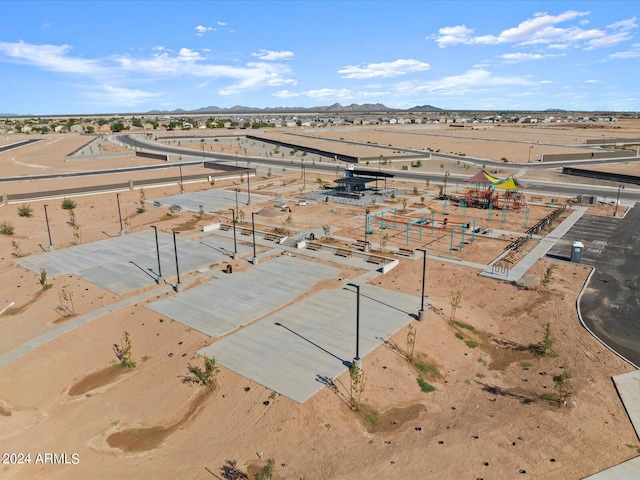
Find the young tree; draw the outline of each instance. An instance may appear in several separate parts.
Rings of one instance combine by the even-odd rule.
[[[455,291],[450,292],[451,298],[450,304],[452,308],[450,318],[451,322],[455,322],[455,315],[457,310],[461,305],[462,296],[462,292],[459,290]]]
[[[363,369],[357,366],[353,361],[349,367],[350,383],[350,404],[353,411],[357,410],[359,405],[361,396],[364,389],[364,374]]]
[[[330,238],[331,227],[327,224],[323,224],[322,227],[324,234],[325,238]]]
[[[128,332],[124,330],[120,345],[116,344],[113,344],[113,350],[122,367],[128,368],[132,368],[136,366],[136,363],[132,361],[131,345],[131,341]]]
[[[409,361],[412,361],[414,353],[416,336],[416,331],[411,324],[410,326],[409,324],[406,339],[406,350],[405,355]]]
[[[566,404],[566,399],[573,393],[571,390],[571,373],[569,369],[565,364],[562,368],[562,373],[553,376],[554,387],[558,398],[558,402],[561,406]]]
[[[41,285],[43,290],[46,290],[52,287],[52,284],[48,284],[47,281],[47,273],[45,269],[41,268],[40,270],[39,277],[39,282]]]
[[[275,473],[275,463],[273,459],[268,459],[266,464],[259,472],[255,474],[254,479],[257,480],[273,480]]]
[[[188,370],[189,374],[182,377],[182,383],[191,385],[195,384],[207,387],[210,390],[217,388],[217,376],[219,372],[219,369],[216,364],[215,358],[204,357],[204,371],[202,368],[188,364]]]
[[[545,289],[552,283],[553,279],[553,273],[557,266],[556,264],[551,264],[542,274],[541,281],[540,283],[542,288]]]
[[[557,353],[552,348],[556,340],[551,336],[550,323],[546,323],[543,338],[540,342],[534,344],[530,344],[529,347],[535,354],[552,358],[556,357]]]

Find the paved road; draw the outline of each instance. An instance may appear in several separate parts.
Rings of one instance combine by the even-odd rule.
[[[532,186],[524,191],[532,193],[547,193],[571,196],[582,194],[614,199],[617,194],[617,186],[595,185],[575,183],[567,183],[536,181],[527,181]],[[201,156],[201,152],[178,147],[168,146],[160,143],[130,138],[126,135],[120,135],[119,140],[131,146],[137,145],[159,153],[189,155],[193,157]],[[427,180],[437,183],[442,183],[445,179],[443,173],[436,173],[409,171],[390,169],[381,169],[382,172],[394,174],[395,178],[401,180],[415,180],[423,182]],[[290,159],[281,159],[258,157],[245,157],[244,159],[254,164],[260,164],[291,168],[299,168],[299,165],[292,167]],[[324,163],[316,162],[313,166],[309,160],[305,162],[307,170],[330,172],[336,174],[336,165],[332,163]],[[620,199],[628,201],[640,201],[640,189],[632,188],[627,188],[620,191]],[[235,161],[235,155],[210,152],[205,152],[205,156],[209,159],[224,161]],[[533,166],[537,168],[553,168],[558,165],[549,163],[541,164],[513,164],[514,168],[529,168]],[[600,160],[595,163],[617,163],[640,160],[639,158],[632,158]],[[449,175],[447,181],[451,184],[464,181],[470,175]],[[501,162],[493,162],[485,159],[470,159],[487,165],[495,165],[504,168],[505,164]],[[453,155],[447,157],[469,161],[470,157],[461,157]],[[586,161],[583,163],[594,163],[593,161]],[[373,173],[379,169],[371,169]],[[400,147],[391,147],[396,150]],[[421,151],[413,152],[426,153]]]

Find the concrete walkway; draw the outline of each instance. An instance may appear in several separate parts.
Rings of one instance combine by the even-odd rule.
[[[512,282],[516,282],[520,280],[532,266],[550,250],[555,244],[582,216],[586,212],[587,208],[583,207],[575,207],[574,211],[559,225],[550,233],[546,236],[528,253],[515,265],[511,268],[505,271],[500,271],[494,270],[494,265],[500,258],[493,262],[482,271],[480,275],[496,279]]]

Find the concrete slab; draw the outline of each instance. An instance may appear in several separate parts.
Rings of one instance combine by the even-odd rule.
[[[236,202],[236,191],[221,188],[215,189],[213,188],[208,190],[165,197],[150,199],[147,203],[159,202],[161,206],[167,208],[173,205],[178,205],[184,210],[194,212],[199,212],[201,204],[204,212],[211,213],[235,208]],[[238,198],[238,202],[239,208],[247,207],[249,199],[246,183],[239,187]],[[258,194],[251,191],[250,195],[252,203],[256,202],[261,202],[273,200],[273,197]]]
[[[218,363],[271,389],[297,402],[302,403],[347,369],[355,355],[356,341],[356,294],[353,286],[334,290],[326,290],[309,297],[199,351],[202,356],[215,357]],[[360,305],[360,358],[364,357],[402,327],[411,321],[420,304],[419,298],[367,285],[362,285]]]
[[[318,281],[338,277],[340,270],[319,263],[305,260],[298,257],[281,256],[236,274],[222,274],[207,283],[176,295],[147,305],[150,309],[213,337],[219,337],[255,320],[287,304],[311,289]]]
[[[603,471],[593,475],[584,478],[584,480],[628,480],[640,478],[640,457],[637,457],[628,461]]]
[[[157,254],[154,234],[153,230],[107,239],[85,245],[80,245],[35,256],[26,257],[16,261],[22,266],[38,274],[41,268],[45,269],[50,278],[65,274],[74,274],[116,294],[123,294],[155,284],[158,274]],[[233,242],[226,238],[214,237],[193,240],[188,237],[178,236],[176,240],[178,253],[178,263],[181,275],[229,258],[229,254],[233,251]],[[158,243],[160,252],[162,276],[166,279],[176,278],[175,253],[172,234],[158,232]],[[238,245],[239,255],[248,255],[252,249],[245,245]]]

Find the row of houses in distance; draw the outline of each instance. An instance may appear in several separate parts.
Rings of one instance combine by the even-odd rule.
[[[482,114],[442,112],[344,113],[327,112],[308,114],[274,114],[212,115],[142,115],[43,117],[23,117],[13,116],[0,118],[0,134],[61,133],[90,133],[105,134],[113,132],[142,130],[146,131],[155,130],[160,131],[205,129],[241,129],[297,127],[318,128],[338,126],[369,125],[469,125],[579,123],[609,123],[618,121],[618,115],[594,115],[520,114],[486,113]]]

